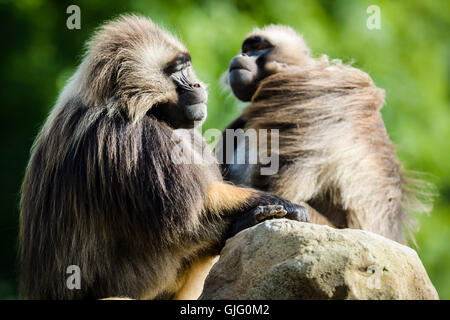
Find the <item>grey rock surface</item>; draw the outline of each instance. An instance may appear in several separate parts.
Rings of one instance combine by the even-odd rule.
[[[304,223],[283,219],[276,219],[261,223],[249,229],[243,231],[227,241],[220,258],[208,275],[200,299],[439,299],[438,295],[427,274],[417,254],[413,249],[372,233],[360,230],[348,229],[334,229],[326,226]]]

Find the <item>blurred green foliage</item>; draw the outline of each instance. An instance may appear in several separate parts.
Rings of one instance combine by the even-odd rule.
[[[398,153],[406,168],[429,173],[427,179],[437,185],[440,193],[431,216],[420,216],[421,228],[417,235],[418,252],[441,298],[450,299],[450,146],[449,61],[450,1],[403,1],[356,0],[340,1],[275,1],[271,0],[199,1],[161,1],[145,0],[125,1],[113,0],[101,2],[89,1],[0,0],[0,21],[3,38],[0,53],[1,102],[0,115],[1,148],[0,233],[0,299],[17,298],[17,247],[18,193],[32,142],[65,82],[80,61],[84,43],[99,24],[124,12],[142,13],[174,32],[184,41],[190,50],[198,76],[209,85],[209,117],[203,129],[212,127],[222,129],[239,114],[241,106],[221,84],[219,80],[230,60],[239,50],[242,39],[254,27],[271,23],[288,24],[303,34],[314,53],[342,59],[368,72],[379,86],[385,88],[388,100],[382,111],[389,134],[398,147]],[[66,8],[71,4],[77,4],[81,9],[81,30],[67,30],[66,25]],[[377,4],[381,10],[381,30],[369,30],[366,26],[367,6]]]

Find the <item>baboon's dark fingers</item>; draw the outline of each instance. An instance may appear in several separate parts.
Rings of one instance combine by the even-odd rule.
[[[301,206],[296,207],[293,211],[289,212],[285,215],[285,218],[302,222],[310,222],[310,217],[308,211],[305,207]]]
[[[256,221],[260,222],[269,218],[280,218],[284,217],[287,213],[287,212],[282,205],[268,205],[264,206],[258,206],[255,210],[255,217]]]

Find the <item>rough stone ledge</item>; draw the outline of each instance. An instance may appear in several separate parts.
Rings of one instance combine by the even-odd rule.
[[[207,277],[201,299],[439,299],[438,295],[427,274],[415,250],[375,234],[361,230],[347,229],[334,229],[326,226],[304,223],[283,219],[277,219],[264,222],[241,232],[227,241],[220,258]]]

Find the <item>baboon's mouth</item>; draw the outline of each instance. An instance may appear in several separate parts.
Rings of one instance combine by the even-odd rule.
[[[251,71],[243,65],[238,59],[234,59],[236,60],[233,60],[229,67],[229,72],[231,72],[235,70],[242,70]]]
[[[232,67],[234,68],[230,68],[229,71],[230,72],[237,70],[240,70],[251,71],[246,68],[242,67]]]
[[[206,117],[207,111],[206,104],[204,103],[199,103],[197,104],[191,105],[187,105],[183,108],[185,108],[184,112],[187,119],[194,121],[203,121]]]

